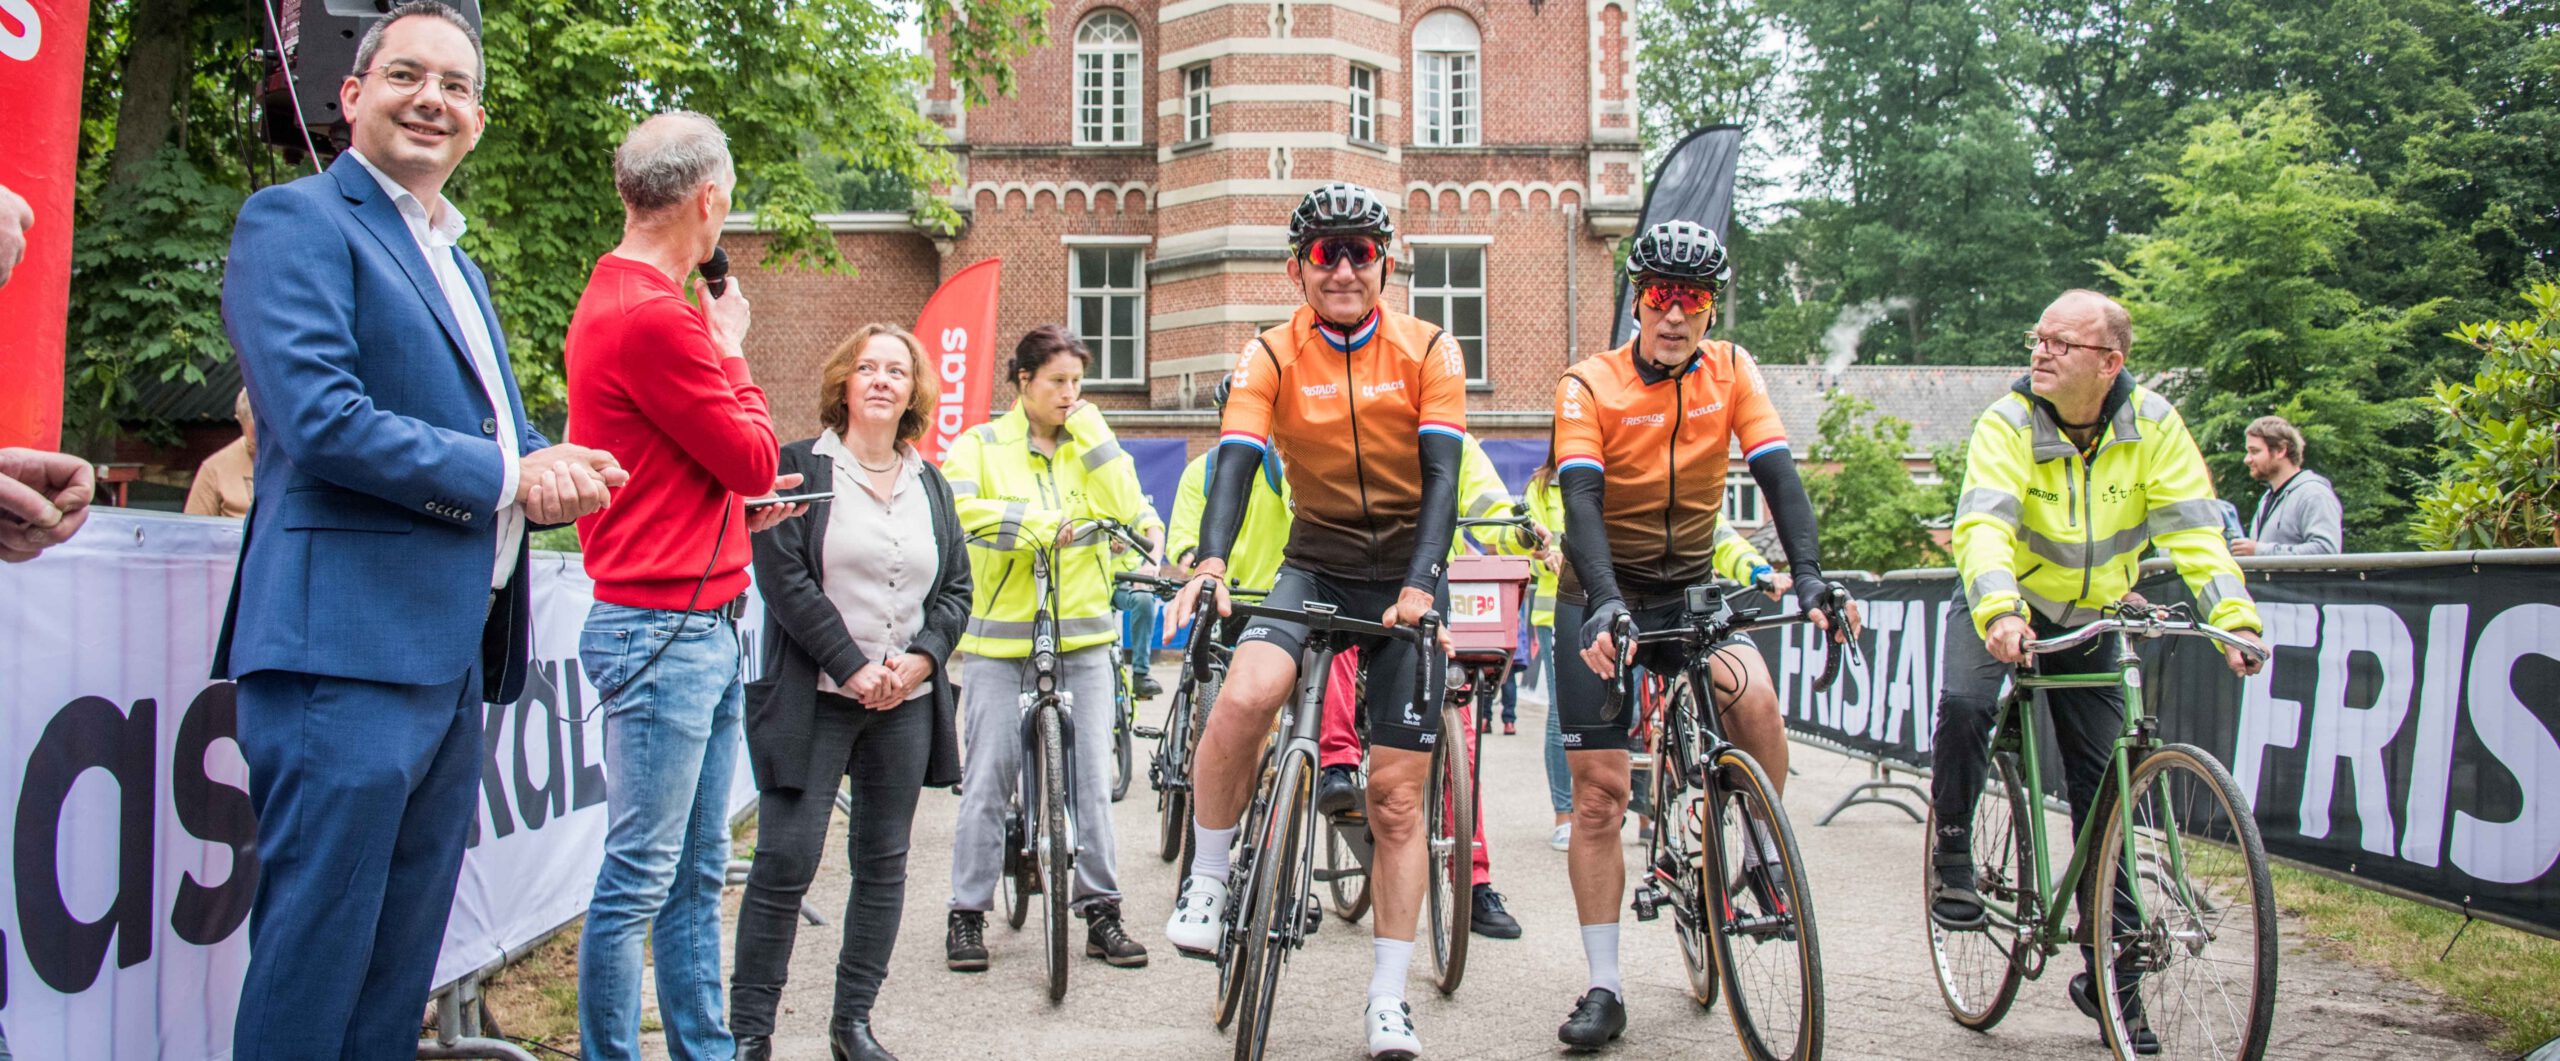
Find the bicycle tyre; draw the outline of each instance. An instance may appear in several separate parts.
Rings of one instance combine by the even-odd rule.
[[[1342,834],[1345,828],[1366,828],[1365,823],[1354,825],[1328,821],[1321,826],[1325,837],[1324,867],[1332,878],[1327,884],[1330,901],[1327,909],[1346,922],[1358,922],[1370,909],[1372,897],[1370,877],[1367,867],[1361,864],[1351,842]],[[1346,868],[1359,871],[1348,875],[1342,875]]]
[[[2092,926],[2111,926],[2096,969],[2099,999],[2130,997],[2140,1002],[2139,1014],[2122,1005],[2103,1006],[2102,1030],[2117,1059],[2131,1059],[2130,1034],[2144,1015],[2159,1041],[2158,1057],[2258,1059],[2265,1052],[2276,994],[2279,944],[2273,888],[2263,841],[2247,799],[2219,761],[2193,745],[2173,744],[2158,748],[2136,765],[2128,789],[2130,812],[2106,814],[2092,872]],[[2126,932],[2111,927],[2137,917],[2126,891],[2116,887],[2130,847],[2149,917]],[[2221,970],[2245,970],[2250,981],[2195,983]],[[2238,1017],[2241,1028],[2213,1027],[2217,1015]],[[2129,967],[2137,973],[2132,985],[2121,982]]]
[[[1303,932],[1307,897],[1303,891],[1312,855],[1305,833],[1312,783],[1305,760],[1292,756],[1282,763],[1271,815],[1266,821],[1266,844],[1259,848],[1257,860],[1261,865],[1253,888],[1257,896],[1243,948],[1244,971],[1234,1055],[1238,1061],[1259,1061],[1264,1056],[1280,975],[1295,941]]]
[[[1049,999],[1054,1004],[1062,1001],[1066,992],[1070,930],[1069,920],[1075,856],[1067,826],[1067,772],[1057,705],[1049,704],[1038,709],[1037,726],[1040,744],[1041,834],[1033,848],[1039,855],[1045,903],[1044,929]]]
[[[1429,910],[1436,986],[1443,996],[1453,994],[1463,980],[1473,914],[1472,876],[1474,797],[1470,759],[1462,742],[1468,740],[1466,707],[1462,704],[1442,707],[1440,737],[1435,743],[1425,799],[1429,859]]]
[[[1134,773],[1134,737],[1131,726],[1135,706],[1125,701],[1125,693],[1114,699],[1115,714],[1113,730],[1114,750],[1114,772],[1111,793],[1111,802],[1116,803],[1124,801],[1128,793]]]
[[[1803,859],[1778,794],[1757,762],[1739,748],[1726,748],[1715,757],[1709,794],[1716,824],[1711,841],[1708,884],[1719,920],[1711,937],[1718,959],[1728,1013],[1746,1055],[1758,1061],[1813,1061],[1821,1056],[1823,1043],[1823,993],[1819,944]],[[1744,857],[1735,850],[1760,833],[1762,850],[1773,851],[1782,873],[1772,880],[1763,855],[1760,881],[1747,880]],[[1766,927],[1738,930],[1744,921],[1762,922]]]
[[[1273,752],[1256,762],[1257,772],[1264,779],[1240,824],[1241,847],[1234,852],[1229,881],[1229,901],[1223,916],[1216,957],[1219,973],[1219,990],[1212,1009],[1215,1026],[1225,1031],[1235,1017],[1246,984],[1247,932],[1239,926],[1254,924],[1255,902],[1260,896],[1261,852],[1268,839],[1270,812],[1277,797],[1277,773],[1270,765]]]
[[[1710,899],[1704,880],[1704,794],[1686,784],[1687,770],[1648,770],[1649,806],[1668,808],[1656,821],[1647,869],[1659,876],[1667,871],[1674,927],[1692,999],[1703,1009],[1713,1009],[1720,996],[1721,972],[1708,937],[1707,913]],[[1673,705],[1660,724],[1653,758],[1656,763],[1690,763],[1703,742],[1696,723],[1698,706],[1684,680]]]
[[[1213,674],[1197,684],[1187,708],[1188,719],[1181,743],[1180,757],[1168,771],[1166,808],[1162,824],[1163,857],[1177,864],[1174,880],[1177,892],[1189,874],[1194,854],[1195,838],[1191,819],[1196,803],[1193,794],[1193,779],[1196,773],[1197,751],[1211,710],[1222,685],[1223,674]]]
[[[2021,947],[2032,947],[2033,924],[2040,915],[2039,882],[2031,881],[2032,828],[2028,815],[2041,813],[2040,804],[2027,800],[2014,752],[1993,753],[1989,778],[1975,805],[1972,839],[1976,890],[1990,903],[2005,905],[2014,915],[1991,914],[1991,922],[1980,930],[1952,931],[1937,926],[1930,918],[1937,878],[1933,844],[1939,824],[1934,807],[1929,812],[1922,846],[1921,893],[1922,922],[1929,938],[1932,965],[1941,995],[1954,1022],[1970,1029],[1984,1032],[2000,1022],[2013,1004],[2024,977],[2019,958]]]
[[[1037,891],[1036,877],[1030,853],[1029,820],[1023,808],[1021,793],[1017,792],[1008,804],[1006,838],[1005,871],[999,879],[1009,929],[1019,931],[1026,922],[1031,898]]]

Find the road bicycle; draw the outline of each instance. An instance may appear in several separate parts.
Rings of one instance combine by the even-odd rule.
[[[1157,741],[1146,772],[1159,804],[1159,856],[1163,861],[1177,863],[1176,890],[1188,875],[1192,859],[1191,798],[1191,767],[1203,725],[1221,687],[1231,650],[1223,635],[1230,629],[1241,629],[1241,621],[1222,622],[1216,614],[1214,594],[1204,594],[1191,622],[1181,670],[1161,723],[1156,727],[1131,726],[1134,737]],[[1154,594],[1161,601],[1171,601],[1185,584],[1179,580],[1126,572],[1115,575],[1116,584]],[[1259,599],[1265,591],[1230,586],[1230,599]]]
[[[1442,733],[1462,732],[1463,721],[1444,699],[1446,664],[1439,651],[1440,616],[1427,612],[1415,626],[1392,627],[1342,616],[1329,603],[1309,602],[1298,608],[1234,604],[1230,612],[1238,619],[1261,617],[1302,624],[1310,633],[1301,657],[1296,700],[1283,704],[1277,720],[1277,738],[1267,745],[1258,772],[1260,781],[1239,834],[1244,844],[1234,860],[1217,956],[1221,978],[1213,1017],[1221,1030],[1242,1018],[1234,1034],[1237,1061],[1257,1061],[1264,1056],[1278,983],[1288,957],[1320,924],[1323,913],[1314,896],[1316,816],[1313,804],[1323,703],[1332,658],[1356,637],[1389,637],[1416,645],[1414,705],[1440,705]],[[1452,813],[1444,832],[1459,838],[1472,836],[1471,779],[1456,741],[1435,740],[1424,805]]]
[[[1005,817],[1005,852],[999,885],[1009,927],[1020,930],[1035,896],[1042,898],[1048,1000],[1058,1004],[1066,994],[1074,863],[1080,850],[1072,794],[1077,784],[1072,692],[1065,687],[1057,624],[1058,590],[1054,577],[1058,543],[1020,538],[1021,524],[1008,521],[970,537],[970,541],[1002,549],[1022,548],[1030,552],[1035,610],[1031,626],[1031,685],[1020,693],[1019,739],[1024,743],[1020,771],[1008,801]],[[1088,518],[1067,523],[1079,540],[1090,536],[1136,538],[1115,521]]]
[[[1989,919],[1983,928],[1950,931],[1925,918],[1937,883],[1932,843],[1924,845],[1923,908],[1936,978],[1951,1016],[1965,1027],[1986,1031],[2006,1016],[2022,980],[2041,977],[2047,960],[2068,943],[2090,944],[2088,925],[2110,926],[2096,946],[2095,987],[2083,1008],[2097,1008],[2103,1036],[2116,1057],[2259,1058],[2266,1045],[2275,1000],[2279,939],[2267,856],[2249,804],[2221,762],[2203,749],[2160,740],[2157,705],[2147,700],[2136,642],[2171,637],[2200,637],[2263,661],[2262,649],[2197,620],[2184,605],[2127,604],[2106,608],[2097,621],[2025,646],[2031,654],[2060,653],[2102,637],[2114,638],[2114,670],[2049,676],[2025,662],[1997,708],[1988,781],[1975,806],[1973,839],[1976,885]],[[2110,687],[2122,691],[2124,719],[2090,813],[2059,879],[2053,877],[2042,771],[2043,732],[2032,700],[2039,690]],[[2086,912],[2080,930],[2066,925],[2067,896],[2079,898]],[[2156,1050],[2142,1053],[2144,1031],[2157,1040]]]
[[[1760,1061],[1811,1061],[1822,1054],[1823,994],[1820,950],[1804,862],[1776,789],[1759,763],[1722,733],[1723,697],[1713,692],[1713,659],[1725,641],[1746,632],[1809,620],[1805,613],[1763,616],[1757,606],[1738,607],[1711,583],[1687,588],[1681,620],[1668,628],[1639,632],[1632,616],[1620,613],[1612,627],[1618,662],[1604,718],[1634,705],[1633,663],[1642,645],[1675,644],[1683,660],[1662,677],[1670,690],[1646,744],[1654,824],[1647,842],[1644,875],[1631,900],[1637,919],[1650,921],[1670,912],[1694,1000],[1708,1007],[1721,995],[1745,1055]],[[1814,688],[1824,691],[1838,676],[1844,645],[1837,634],[1824,638],[1827,660]],[[1843,616],[1851,598],[1835,584],[1819,603],[1828,616]]]

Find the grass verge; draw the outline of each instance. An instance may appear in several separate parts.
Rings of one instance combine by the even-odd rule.
[[[2503,1031],[2491,1046],[2502,1053],[2518,1057],[2560,1036],[2560,942],[2487,922],[2474,922],[2446,952],[2464,918],[2460,915],[2276,863],[2272,866],[2276,891],[2285,913],[2301,918],[2309,945],[2329,953],[2383,967],[2442,992],[2463,1008],[2497,1022]]]

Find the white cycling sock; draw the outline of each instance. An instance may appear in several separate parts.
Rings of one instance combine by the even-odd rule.
[[[1415,944],[1411,941],[1402,941],[1373,936],[1373,971],[1367,994],[1370,999],[1389,998],[1401,1001],[1405,998],[1405,986]]]
[[[1581,933],[1588,963],[1591,987],[1608,989],[1615,996],[1623,998],[1624,993],[1619,961],[1619,923],[1581,925]]]
[[[1227,882],[1231,867],[1231,846],[1238,829],[1234,827],[1211,829],[1194,823],[1193,828],[1195,848],[1190,872],[1192,876],[1203,877],[1222,883]]]

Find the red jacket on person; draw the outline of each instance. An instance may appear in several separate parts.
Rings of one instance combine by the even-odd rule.
[[[702,310],[687,302],[677,284],[651,264],[609,254],[600,258],[569,325],[565,346],[570,442],[610,452],[631,475],[608,507],[577,522],[586,567],[599,601],[645,609],[714,608],[745,591],[751,551],[742,498],[770,493],[776,474],[779,447],[764,393],[753,383],[745,360],[723,356]],[[693,600],[708,563],[709,576]]]

